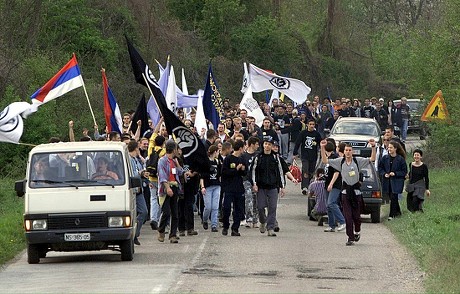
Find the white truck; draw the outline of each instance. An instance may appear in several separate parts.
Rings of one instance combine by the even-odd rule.
[[[25,179],[16,182],[15,189],[19,197],[24,196],[25,209],[24,214],[24,225],[27,244],[28,264],[38,263],[50,251],[116,250],[121,252],[121,261],[132,261],[134,253],[134,240],[136,228],[136,193],[142,186],[140,177],[133,174],[126,144],[119,142],[70,142],[45,144],[34,147],[29,154]]]

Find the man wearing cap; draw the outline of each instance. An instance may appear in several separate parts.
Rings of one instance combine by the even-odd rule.
[[[284,175],[285,175],[294,183],[298,183],[297,182],[290,172],[288,167],[284,160],[277,154],[271,151],[275,141],[270,137],[266,136],[263,140],[263,151],[253,159],[251,174],[253,185],[253,189],[257,194],[257,202],[260,224],[259,229],[261,233],[265,233],[267,228],[268,236],[276,236],[275,230],[276,222],[276,213],[279,189],[281,189],[281,197],[284,197],[285,180]],[[268,208],[268,213],[267,215],[264,208]]]
[[[302,172],[302,181],[301,186],[303,195],[306,195],[313,174],[315,170],[318,156],[318,151],[319,145],[321,141],[321,136],[319,132],[315,128],[315,119],[309,119],[307,125],[307,129],[300,132],[295,145],[293,153],[295,159],[298,157],[298,151],[300,146],[301,150]]]

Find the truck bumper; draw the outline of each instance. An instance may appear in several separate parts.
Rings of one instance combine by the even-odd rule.
[[[48,244],[59,243],[102,242],[109,244],[115,244],[120,242],[118,241],[127,240],[133,237],[134,231],[134,227],[130,227],[126,228],[112,228],[100,229],[102,228],[94,229],[66,230],[38,231],[32,231],[26,232],[26,239],[29,244]],[[90,241],[85,241],[73,242],[65,241],[64,236],[67,233],[90,233]]]

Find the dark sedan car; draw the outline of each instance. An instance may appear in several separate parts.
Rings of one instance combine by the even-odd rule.
[[[363,181],[361,186],[361,190],[363,194],[364,208],[362,214],[370,214],[372,223],[380,223],[380,214],[382,202],[382,197],[381,186],[379,178],[377,173],[373,165],[368,165],[359,172],[363,172]],[[307,214],[310,220],[316,220],[311,217],[311,212],[316,203],[316,198],[308,195],[308,203]]]

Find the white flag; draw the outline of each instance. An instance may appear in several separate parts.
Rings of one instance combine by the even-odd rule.
[[[182,92],[186,95],[188,95],[188,90],[187,83],[186,81],[184,68],[182,68]],[[186,119],[190,119],[191,115],[190,116],[192,109],[193,108],[189,107],[184,109]]]
[[[5,108],[0,114],[0,142],[18,143],[23,133],[23,123],[22,119],[21,114],[30,114],[31,108],[31,104],[24,102],[14,102]]]
[[[277,99],[279,103],[279,91],[275,89],[275,90],[272,91],[272,94],[270,100],[268,104],[271,106],[272,106],[274,98],[275,99]]]
[[[200,89],[199,91],[198,89],[198,101],[196,114],[195,119],[195,123],[194,125],[196,129],[198,134],[201,135],[203,129],[208,130],[208,127],[204,112],[203,105],[203,97],[204,91]]]
[[[253,98],[251,85],[249,85],[240,103],[240,108],[246,110],[248,114],[248,116],[251,116],[255,118],[255,122],[260,128],[262,125],[263,121],[265,117],[257,101]]]
[[[244,93],[246,92],[250,82],[249,79],[249,75],[247,65],[246,63],[243,64],[244,68],[244,74],[242,84],[241,92]]]
[[[172,65],[171,64],[170,69],[168,83],[168,84],[165,98],[167,106],[174,114],[176,112],[177,102],[176,82],[175,80],[174,69]]]
[[[287,96],[292,100],[300,104],[306,101],[307,97],[311,90],[303,81],[297,79],[284,77],[277,75],[261,69],[251,63],[249,66],[249,77],[253,92],[261,92],[265,90],[272,89],[277,90]]]

